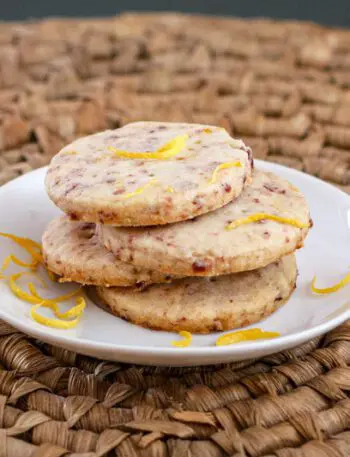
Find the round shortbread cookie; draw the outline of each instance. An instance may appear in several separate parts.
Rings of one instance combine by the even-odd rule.
[[[295,287],[297,272],[295,256],[291,255],[260,269],[241,273],[209,278],[189,278],[179,279],[170,284],[153,285],[141,291],[137,291],[123,288],[97,288],[97,296],[112,313],[135,324],[154,329],[170,331],[178,331],[185,330],[196,333],[227,330],[252,324],[268,316],[287,300]]]
[[[72,281],[87,285],[114,286],[134,286],[141,288],[149,284],[170,281],[170,276],[153,271],[142,269],[118,260],[101,244],[95,232],[95,223],[72,222],[66,215],[55,219],[49,224],[42,238],[42,245],[44,261],[49,269],[60,277],[60,282],[68,282]]]
[[[196,124],[176,123],[136,122],[115,130],[110,130],[79,139],[64,148],[52,159],[46,178],[47,191],[52,201],[73,219],[120,226],[139,226],[165,224],[189,219],[221,207],[229,202],[240,194],[245,184],[249,183],[253,162],[251,150],[240,140],[235,140],[222,128]],[[169,142],[175,139],[175,143],[169,150]],[[165,146],[165,152],[153,153]],[[133,157],[120,156],[121,151]],[[140,152],[147,157],[139,158]]]
[[[128,229],[98,225],[98,231],[106,247],[118,258],[124,261],[170,274],[182,276],[208,276],[233,273],[259,268],[271,263],[301,247],[309,228],[300,228],[270,220],[249,223],[227,231],[227,226],[233,221],[258,213],[266,213],[295,219],[309,225],[310,221],[308,206],[301,192],[288,182],[271,173],[256,171],[251,184],[245,188],[241,196],[235,201],[218,210],[192,220],[166,226]]]

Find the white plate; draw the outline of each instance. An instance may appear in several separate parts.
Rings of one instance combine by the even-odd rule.
[[[22,331],[49,343],[88,355],[111,360],[145,364],[185,366],[226,362],[262,356],[293,347],[330,330],[350,317],[350,285],[331,295],[317,296],[310,293],[310,283],[314,274],[318,275],[318,286],[323,287],[337,281],[349,271],[350,263],[350,197],[338,189],[310,176],[282,166],[256,161],[258,168],[272,171],[289,180],[304,192],[310,205],[314,225],[303,248],[297,254],[299,273],[297,288],[288,303],[270,317],[257,325],[263,329],[281,332],[281,337],[269,340],[248,342],[229,346],[215,347],[214,343],[218,335],[195,336],[190,347],[180,349],[171,346],[171,341],[177,338],[175,334],[144,329],[112,316],[90,302],[79,325],[74,330],[59,330],[46,327],[36,323],[29,316],[30,305],[18,299],[12,294],[4,281],[0,281],[0,317]],[[61,212],[50,201],[45,192],[43,182],[46,169],[39,169],[0,187],[0,231],[26,236],[39,241],[47,223]],[[9,240],[0,237],[0,261],[10,253],[16,253],[23,258],[23,252]],[[71,287],[55,284],[53,294],[60,294]]]

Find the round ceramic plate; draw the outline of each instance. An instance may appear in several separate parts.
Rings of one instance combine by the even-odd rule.
[[[275,339],[255,341],[226,346],[216,347],[215,341],[219,334],[194,335],[191,346],[184,348],[172,347],[171,342],[179,338],[176,334],[144,329],[114,317],[96,306],[90,300],[78,327],[70,330],[59,330],[43,326],[32,320],[29,313],[30,305],[15,297],[5,281],[0,281],[0,317],[25,333],[49,343],[88,355],[110,360],[144,364],[184,366],[227,362],[263,356],[293,347],[330,330],[350,317],[350,285],[335,293],[328,295],[313,295],[309,289],[313,276],[317,274],[319,287],[325,287],[338,281],[350,270],[350,197],[338,189],[310,176],[282,166],[256,161],[257,168],[272,171],[289,180],[304,192],[310,205],[314,225],[303,248],[297,254],[299,273],[297,288],[286,305],[267,319],[256,325],[265,330],[279,331],[281,336]],[[39,241],[47,223],[61,212],[49,201],[44,189],[44,178],[46,169],[39,169],[0,187],[0,231],[28,237]],[[0,237],[0,261],[12,252],[24,258],[23,251],[9,240]],[[52,284],[49,292],[56,295],[77,286]]]

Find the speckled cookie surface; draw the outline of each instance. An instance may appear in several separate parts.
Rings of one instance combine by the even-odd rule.
[[[277,262],[260,269],[248,272],[221,276],[213,278],[187,278],[177,280],[170,284],[153,285],[140,292],[119,288],[97,288],[97,295],[113,314],[139,325],[155,329],[171,331],[178,331],[185,330],[197,333],[204,333],[215,331],[227,330],[252,324],[268,316],[287,300],[295,287],[297,272],[294,254],[283,258]]]
[[[60,151],[51,161],[46,178],[47,191],[52,201],[73,219],[120,226],[132,226],[164,224],[189,219],[223,206],[239,195],[246,183],[249,183],[253,164],[251,152],[240,140],[235,140],[222,128],[196,124],[145,122],[137,122],[125,126],[119,129],[106,131],[77,140]],[[180,136],[186,137],[179,151],[167,159],[151,158],[135,158],[140,153],[153,153]],[[220,164],[238,162],[242,165],[219,170],[216,174],[214,182],[211,182],[215,170]],[[133,153],[132,158],[118,156],[120,150]]]
[[[95,233],[95,224],[91,223],[77,222],[70,221],[68,217],[64,216],[52,220],[48,226],[43,236],[42,243],[44,260],[49,269],[60,276],[60,281],[74,281],[82,284],[110,286],[135,286],[139,287],[156,282],[167,282],[170,278],[166,275],[148,270],[144,270],[118,260],[100,244],[99,240]]]
[[[119,258],[137,265],[159,270],[169,274],[185,276],[200,276],[226,274],[263,267],[302,246],[308,228],[301,229],[290,225],[268,220],[242,225],[232,230],[226,230],[226,226],[233,221],[258,213],[266,213],[295,219],[305,224],[309,224],[309,209],[304,197],[298,190],[288,182],[271,173],[255,171],[251,185],[247,186],[239,198],[222,208],[192,220],[166,226],[128,229],[103,226],[98,227],[104,245]]]

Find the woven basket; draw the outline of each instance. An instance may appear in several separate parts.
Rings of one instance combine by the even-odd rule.
[[[61,147],[75,138],[107,128],[115,128],[133,120],[178,120],[222,125],[234,136],[243,138],[253,149],[256,157],[294,167],[330,181],[350,193],[350,31],[330,29],[307,23],[229,19],[171,14],[126,14],[115,18],[99,20],[52,20],[34,23],[0,24],[0,185],[32,169],[45,165]],[[0,321],[0,457],[118,456],[123,457],[350,457],[350,322],[296,349],[260,359],[213,367],[175,368],[155,368],[117,364],[86,357],[33,340]]]

